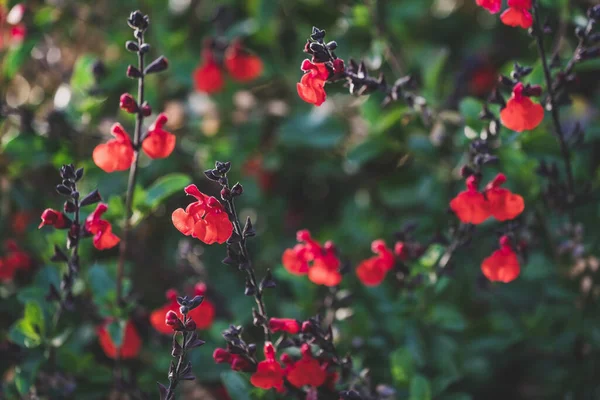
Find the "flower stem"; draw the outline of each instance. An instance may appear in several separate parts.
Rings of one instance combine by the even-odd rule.
[[[123,289],[124,267],[132,222],[134,194],[137,178],[139,155],[139,151],[141,144],[141,135],[144,117],[141,106],[144,102],[144,53],[138,50],[138,68],[141,74],[138,80],[138,94],[137,102],[140,106],[137,111],[133,142],[134,158],[131,166],[129,172],[128,184],[126,198],[126,217],[122,240],[120,245],[117,269],[116,290],[116,296],[118,305],[123,304]],[[138,46],[140,49],[144,42],[143,31],[138,38]]]
[[[178,357],[177,363],[174,369],[171,369],[169,376],[169,385],[166,393],[165,400],[173,400],[177,386],[179,382],[179,376],[185,360],[186,353],[187,337],[188,333],[184,330],[182,333],[182,338],[181,353]],[[185,326],[189,319],[187,315],[188,314],[184,314],[183,323]],[[174,334],[177,335],[177,333]]]
[[[256,288],[254,295],[256,303],[258,307],[258,312],[261,318],[266,342],[267,341],[272,342],[272,338],[270,330],[268,326],[268,318],[266,308],[263,299],[263,289],[257,281],[256,276],[247,247],[246,238],[244,235],[235,206],[233,196],[226,201],[227,206],[232,222],[234,229],[234,233],[238,235],[240,239],[239,244],[240,253],[247,264],[245,270],[251,285]],[[223,178],[226,180],[223,186],[230,190],[227,178]]]
[[[535,25],[533,31],[536,41],[544,72],[545,79],[549,97],[550,109],[555,130],[558,139],[567,177],[567,184],[570,203],[573,199],[574,195],[574,181],[571,162],[571,156],[562,126],[560,120],[559,110],[556,100],[554,89],[554,85],[550,69],[548,63],[543,41],[543,30],[539,18],[539,5],[535,1],[532,10]]]

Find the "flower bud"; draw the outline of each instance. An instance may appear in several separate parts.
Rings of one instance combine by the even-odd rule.
[[[167,69],[168,67],[168,59],[163,56],[161,56],[155,60],[146,67],[144,71],[144,74],[149,74],[161,72]]]
[[[120,108],[129,113],[134,113],[138,111],[138,105],[132,95],[128,93],[125,93],[121,95],[119,104]]]
[[[193,319],[189,319],[186,323],[185,325],[185,329],[188,331],[195,331],[197,327],[197,326],[194,320]]]
[[[231,192],[232,196],[240,196],[243,192],[243,186],[238,182],[231,188]]]
[[[170,310],[166,313],[165,320],[165,324],[174,327],[178,326],[181,322],[175,312],[171,310]]]
[[[139,51],[139,48],[137,44],[133,41],[127,41],[125,46],[127,50],[131,52],[135,52]]]
[[[141,109],[142,113],[143,116],[146,117],[150,116],[152,113],[152,109],[150,105],[146,102],[145,101],[142,105]]]
[[[126,76],[133,79],[134,79],[142,77],[142,73],[137,68],[132,65],[130,65],[127,67]]]

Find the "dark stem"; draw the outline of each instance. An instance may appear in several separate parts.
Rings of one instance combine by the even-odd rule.
[[[244,236],[234,202],[233,197],[226,201],[234,229],[234,233],[240,236],[239,247],[240,251],[243,258],[247,264],[245,270],[252,286],[256,287],[254,297],[258,307],[258,311],[263,321],[263,327],[265,339],[270,342],[272,341],[271,333],[268,324],[268,318],[266,308],[263,299],[263,289],[257,281],[255,273],[247,247],[246,240]],[[223,185],[230,190],[228,181]]]
[[[533,7],[533,17],[535,25],[533,31],[534,36],[535,36],[539,54],[542,62],[548,94],[554,128],[558,139],[567,177],[567,183],[569,198],[569,202],[573,202],[574,192],[574,182],[571,161],[571,157],[562,126],[560,120],[559,110],[557,104],[554,91],[553,80],[548,63],[543,41],[543,30],[539,18],[539,7],[536,1]]]
[[[141,133],[143,126],[144,116],[141,107],[144,101],[144,53],[138,50],[138,68],[141,74],[138,80],[138,95],[137,102],[139,106],[137,113],[133,141],[134,159],[129,172],[128,184],[126,198],[126,217],[122,240],[120,246],[119,258],[117,268],[116,293],[117,301],[119,305],[123,304],[122,282],[124,275],[124,266],[127,253],[127,247],[129,239],[131,227],[131,220],[133,213],[132,209],[137,178],[137,174],[139,157],[139,151],[141,144]],[[139,34],[138,41],[138,46],[140,49],[144,41],[143,33]]]
[[[179,355],[177,363],[174,370],[170,371],[169,376],[169,385],[166,393],[165,400],[173,400],[177,386],[179,382],[179,376],[185,360],[186,352],[187,338],[188,332],[184,330],[182,333],[182,345],[181,354]],[[183,314],[183,321],[184,327],[189,319],[187,314]],[[177,333],[174,334],[177,335]]]

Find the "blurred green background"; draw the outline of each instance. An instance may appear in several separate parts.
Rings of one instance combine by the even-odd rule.
[[[164,110],[170,118],[167,128],[177,136],[176,152],[162,161],[142,157],[131,253],[127,266],[128,289],[132,295],[132,317],[143,338],[142,354],[126,365],[140,390],[155,396],[155,381],[166,381],[171,338],[159,335],[148,324],[148,313],[164,304],[164,292],[172,286],[181,291],[202,280],[208,284],[208,297],[218,306],[215,324],[199,334],[208,344],[190,354],[198,380],[184,387],[184,398],[224,398],[212,391],[225,381],[232,399],[275,398],[275,394],[249,388],[248,378],[212,361],[213,348],[225,346],[220,332],[231,323],[247,325],[247,336],[260,341],[261,333],[250,325],[253,300],[243,295],[244,275],[220,262],[226,250],[184,237],[171,225],[170,212],[189,203],[182,188],[193,181],[203,192],[217,196],[218,188],[203,177],[215,160],[232,161],[231,179],[242,182],[245,193],[238,203],[242,217],[251,216],[258,234],[249,247],[260,275],[270,267],[280,284],[266,299],[270,316],[304,319],[317,313],[326,289],[286,273],[281,264],[282,251],[294,245],[296,230],[308,228],[320,241],[333,240],[352,269],[340,285],[353,293],[352,301],[336,314],[336,337],[341,353],[351,352],[357,369],[369,368],[372,383],[393,386],[396,399],[600,399],[600,322],[597,279],[598,206],[594,197],[569,215],[548,210],[540,196],[546,182],[534,172],[540,160],[559,161],[560,153],[549,122],[523,135],[503,130],[494,145],[501,162],[487,169],[484,181],[501,171],[509,177],[508,186],[527,200],[523,222],[529,250],[520,278],[508,285],[484,283],[479,267],[481,260],[497,248],[498,222],[482,224],[472,242],[454,255],[451,275],[429,275],[431,263],[419,262],[413,267],[430,279],[415,289],[400,287],[391,276],[378,288],[363,287],[352,272],[361,260],[371,256],[370,243],[379,237],[390,243],[406,223],[418,224],[413,237],[426,243],[437,232],[444,234],[458,223],[447,210],[449,201],[464,187],[458,171],[467,160],[468,145],[485,124],[477,117],[498,73],[509,73],[513,62],[535,66],[529,82],[542,84],[543,77],[533,41],[523,30],[506,27],[471,0],[340,1],[294,0],[26,1],[23,22],[27,31],[22,42],[11,41],[11,26],[4,16],[17,2],[4,0],[3,8],[0,90],[3,114],[0,123],[0,239],[14,239],[34,258],[34,269],[0,285],[0,370],[5,398],[21,398],[34,387],[41,398],[55,398],[69,387],[72,399],[107,398],[112,382],[112,362],[101,353],[93,328],[114,309],[114,284],[117,250],[98,252],[87,241],[81,246],[82,272],[75,288],[80,296],[74,312],[64,314],[60,326],[35,346],[16,342],[10,328],[23,316],[23,304],[37,300],[43,307],[48,328],[53,307],[42,299],[49,282],[59,282],[62,265],[49,263],[53,244],[64,242],[64,232],[36,229],[42,209],[61,207],[61,197],[54,192],[60,164],[72,162],[86,170],[82,192],[98,188],[109,208],[107,215],[118,235],[122,228],[127,172],[105,174],[90,160],[94,145],[107,140],[111,124],[118,120],[132,133],[133,117],[118,109],[119,95],[137,90],[125,73],[126,66],[137,61],[123,46],[132,37],[125,18],[136,8],[150,15],[151,26],[147,36],[152,56],[165,55],[171,65],[165,73],[147,78],[146,98],[156,112]],[[382,109],[382,96],[351,97],[341,83],[327,85],[328,101],[319,108],[303,103],[296,93],[303,47],[313,25],[327,31],[327,39],[338,41],[337,57],[363,59],[371,70],[384,72],[389,82],[410,73],[436,115],[434,125],[425,125],[416,113],[401,102]],[[204,38],[242,38],[245,47],[262,58],[265,67],[261,78],[244,85],[228,79],[224,90],[212,96],[195,92],[191,74],[199,63]],[[580,67],[572,105],[562,115],[570,127],[580,120],[587,134],[583,145],[573,151],[577,186],[597,189],[600,144],[598,61]],[[572,31],[593,1],[545,0],[541,7],[560,40],[546,42],[567,58],[577,44]],[[565,225],[571,219],[579,224],[582,235],[572,235]],[[218,23],[212,21],[218,7],[223,9]],[[52,346],[53,359],[44,362]]]

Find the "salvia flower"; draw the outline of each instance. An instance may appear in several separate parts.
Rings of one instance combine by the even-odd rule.
[[[494,14],[499,12],[502,6],[502,0],[476,0],[476,4],[481,7],[485,8],[487,10],[491,13]]]
[[[376,286],[382,283],[388,271],[389,271],[394,267],[395,261],[394,253],[388,248],[383,240],[375,240],[372,244],[371,248],[375,256],[361,262],[356,271],[357,276],[362,283],[367,286]],[[401,249],[396,246],[397,251],[403,252],[404,248]]]
[[[57,211],[53,209],[45,209],[41,216],[41,222],[38,229],[44,226],[52,226],[57,229],[65,229],[70,227],[69,219],[61,212]]]
[[[142,149],[151,159],[167,158],[173,151],[176,143],[176,136],[163,129],[164,125],[168,121],[167,116],[163,113],[161,113],[150,127],[146,136],[142,143]]]
[[[124,329],[122,343],[120,347],[115,346],[115,344],[108,330],[108,325],[113,322],[109,318],[104,324],[97,328],[99,343],[106,356],[112,359],[116,359],[119,354],[121,359],[129,359],[137,357],[141,348],[142,342],[140,337],[135,327],[131,321],[127,321]]]
[[[312,238],[310,232],[306,230],[302,230],[297,233],[297,240],[301,243],[290,249],[285,250],[282,256],[282,262],[287,271],[295,275],[308,275],[308,277],[313,283],[330,287],[338,285],[341,281],[342,277],[339,271],[341,264],[334,247],[333,243],[329,242],[322,246]]]
[[[178,291],[171,289],[166,292],[166,296],[168,303],[161,307],[153,311],[150,315],[150,322],[154,329],[163,334],[172,334],[173,330],[173,325],[167,323],[166,318],[175,316],[178,320],[182,316],[180,312],[180,307],[177,301]],[[188,315],[196,325],[196,329],[207,329],[213,324],[215,316],[215,305],[205,297],[200,305],[189,311]],[[205,296],[207,286],[203,283],[198,283],[194,288],[194,295],[200,295]]]
[[[226,349],[221,348],[217,348],[213,353],[213,358],[216,364],[225,363],[230,365],[232,370],[239,371],[249,372],[253,371],[253,365],[245,358],[241,355],[233,354]]]
[[[117,171],[123,171],[129,169],[134,159],[134,151],[133,144],[129,135],[120,124],[116,123],[111,129],[111,133],[115,138],[97,146],[93,152],[92,157],[96,165],[104,171],[109,173]],[[167,121],[166,115],[162,112],[150,127],[142,143],[142,148],[147,155],[152,159],[168,157],[172,152],[175,146],[176,139],[174,135],[164,130],[163,128]]]
[[[525,207],[523,198],[507,189],[499,187],[507,181],[506,175],[500,173],[488,184],[483,192],[478,191],[478,180],[473,174],[466,179],[467,190],[460,193],[450,202],[450,207],[463,223],[480,224],[490,217],[493,217],[500,221],[512,220],[521,214]]]
[[[524,200],[521,196],[513,193],[510,190],[499,187],[507,181],[505,174],[500,173],[486,186],[485,195],[488,202],[491,215],[499,221],[512,220],[522,213],[525,207]]]
[[[532,0],[508,0],[508,9],[501,14],[501,21],[506,25],[514,27],[520,27],[524,29],[527,29],[531,27],[533,23],[533,18],[530,11],[532,7]]]
[[[509,129],[518,132],[535,129],[542,121],[544,117],[544,110],[541,105],[533,102],[524,92],[524,85],[520,82],[514,86],[511,98],[508,101],[505,108],[501,110],[500,115],[502,124]]]
[[[284,389],[284,384],[283,380],[284,374],[282,367],[277,361],[275,357],[275,350],[273,346],[270,342],[267,342],[264,347],[265,360],[258,363],[256,372],[251,377],[250,382],[255,386],[266,390],[274,388],[281,393]]]
[[[206,195],[200,192],[196,185],[189,185],[184,189],[186,194],[196,197],[197,201],[189,204],[185,210],[181,208],[174,211],[172,215],[172,221],[175,227],[182,233],[187,236],[191,236],[198,239],[207,244],[217,243],[222,244],[229,239],[233,231],[233,226],[223,205],[214,197]]]
[[[300,330],[300,325],[298,321],[294,319],[284,318],[271,318],[269,321],[269,328],[273,333],[278,332],[284,332],[292,334],[297,334]]]
[[[239,40],[233,40],[227,47],[222,58],[222,66],[218,61],[217,56],[212,48],[210,42],[206,45],[202,52],[202,64],[194,70],[193,77],[196,91],[210,94],[218,92],[223,88],[225,82],[224,75],[224,68],[234,80],[241,82],[249,82],[256,79],[262,74],[263,68],[262,60],[257,56],[248,52],[242,45]]]
[[[300,360],[294,363],[286,369],[286,378],[292,385],[298,388],[305,386],[319,387],[325,383],[327,378],[327,373],[318,360],[313,357],[309,344],[303,343],[301,349],[302,356]]]
[[[139,108],[137,103],[131,94],[127,93],[125,93],[121,95],[119,104],[120,108],[129,113],[135,113],[137,112]]]
[[[0,257],[0,281],[4,282],[11,281],[14,277],[16,271],[20,269],[27,270],[31,267],[32,261],[30,256],[18,246],[14,240],[7,240],[4,245],[6,252],[4,257]]]
[[[314,63],[307,59],[305,59],[301,65],[301,69],[304,73],[299,83],[297,83],[297,91],[300,98],[306,102],[319,107],[326,99],[326,94],[324,86],[330,75],[330,71],[325,63]]]
[[[517,256],[510,243],[510,238],[507,236],[502,236],[499,241],[500,245],[500,249],[493,252],[490,256],[483,260],[481,267],[483,274],[491,281],[496,281],[506,283],[513,281],[520,275],[520,265]]]
[[[107,221],[102,219],[101,216],[108,210],[108,206],[104,203],[99,203],[94,211],[86,218],[85,225],[85,230],[93,235],[93,245],[99,250],[109,249],[117,245],[121,240],[113,233],[111,224]]]

